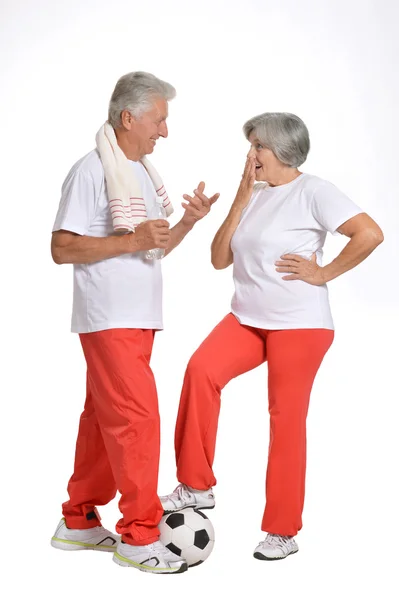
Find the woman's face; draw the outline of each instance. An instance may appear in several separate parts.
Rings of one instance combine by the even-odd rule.
[[[248,156],[255,158],[256,166],[255,177],[257,181],[264,181],[269,182],[273,180],[278,172],[280,172],[283,165],[270,149],[264,147],[260,141],[256,137],[254,133],[250,133],[249,139],[251,146]]]

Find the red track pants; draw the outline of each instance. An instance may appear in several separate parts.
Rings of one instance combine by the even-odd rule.
[[[178,480],[196,489],[205,490],[216,484],[212,468],[214,458],[220,403],[221,390],[232,379],[255,368],[267,360],[268,364],[268,387],[270,422],[270,439],[266,486],[267,501],[262,522],[262,530],[271,533],[290,536],[296,535],[302,526],[302,513],[304,501],[306,460],[306,420],[310,395],[314,379],[325,354],[333,341],[334,331],[325,329],[263,330],[241,325],[233,315],[229,314],[218,324],[193,355],[188,365],[184,381],[176,426],[175,441]]]
[[[68,528],[86,529],[101,524],[95,505],[106,505],[115,495],[118,489],[121,494],[119,506],[122,516],[115,529],[123,536],[124,541],[133,545],[150,544],[159,538],[158,524],[163,514],[163,510],[157,494],[160,436],[160,428],[157,393],[153,374],[149,365],[154,337],[154,330],[126,329],[113,329],[79,335],[87,363],[87,395],[84,410],[81,416],[76,449],[74,473],[69,482],[68,489],[70,500],[63,504],[63,512]]]

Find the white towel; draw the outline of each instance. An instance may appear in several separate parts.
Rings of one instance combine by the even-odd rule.
[[[96,142],[104,170],[114,230],[119,232],[128,231],[134,231],[136,225],[147,219],[146,208],[140,184],[126,156],[118,145],[114,130],[107,121],[96,134]],[[158,196],[162,198],[167,217],[174,211],[161,179],[159,175],[147,158],[143,157],[140,161],[148,172]]]

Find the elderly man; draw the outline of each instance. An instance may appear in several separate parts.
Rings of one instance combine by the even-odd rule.
[[[120,78],[111,97],[108,120],[96,135],[97,148],[78,161],[72,168],[64,182],[60,204],[53,230],[52,257],[57,264],[72,263],[74,267],[74,290],[72,331],[79,334],[87,365],[87,392],[84,410],[81,416],[76,451],[74,472],[68,484],[69,500],[63,504],[63,517],[51,541],[54,547],[66,550],[93,549],[114,552],[114,561],[123,566],[131,566],[147,572],[163,573],[184,572],[187,568],[185,561],[165,548],[159,540],[158,524],[164,511],[157,494],[160,438],[157,392],[150,361],[155,331],[162,328],[162,278],[160,260],[148,260],[144,251],[161,247],[167,255],[179,244],[196,223],[208,213],[219,194],[205,200],[185,195],[184,217],[170,230],[167,219],[148,219],[155,204],[163,205],[167,216],[173,211],[159,176],[145,155],[152,153],[159,137],[167,137],[168,102],[175,97],[174,87],[148,73],[134,72]],[[96,507],[108,503],[115,495],[118,489],[121,495],[119,506],[122,516],[115,528],[122,538],[103,528]],[[197,188],[203,195],[204,185],[202,181]]]

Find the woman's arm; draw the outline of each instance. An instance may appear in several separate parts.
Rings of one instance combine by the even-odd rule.
[[[358,265],[369,256],[384,239],[383,232],[374,220],[364,212],[350,219],[339,227],[338,231],[350,238],[349,242],[332,262],[322,267],[317,264],[315,255],[309,260],[297,255],[290,254],[282,256],[282,260],[276,262],[278,272],[292,274],[281,278],[285,280],[293,280],[298,279],[314,285],[322,285],[328,282]]]
[[[51,251],[54,262],[58,264],[87,264],[130,253],[155,248],[166,248],[170,237],[169,224],[166,220],[149,220],[137,226],[134,233],[123,235],[114,235],[103,237],[82,236],[66,230],[60,230],[53,233],[51,244]]]
[[[247,206],[253,192],[253,188],[255,180],[255,158],[248,157],[246,163],[244,172],[237,194],[226,219],[216,234],[211,246],[211,262],[215,269],[222,269],[226,268],[233,263],[233,254],[231,248],[231,239],[238,226],[243,210]]]
[[[383,233],[379,226],[367,213],[362,213],[348,220],[348,221],[338,228],[338,231],[351,239],[338,256],[329,264],[323,267],[323,271],[325,282],[328,282],[356,266],[366,259],[384,239]]]

